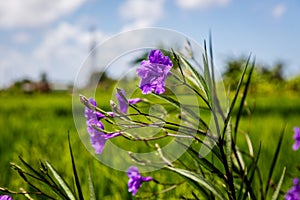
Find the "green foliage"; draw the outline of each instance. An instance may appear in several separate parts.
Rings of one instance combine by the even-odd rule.
[[[227,78],[233,74],[238,74],[241,78],[230,83],[234,91],[225,108],[217,90],[218,82],[214,77],[213,55],[211,45],[208,54],[206,48],[203,57],[204,74],[200,74],[190,63],[177,52],[172,51],[172,61],[176,66],[172,72],[176,87],[162,95],[153,94],[143,98],[142,106],[137,105],[131,106],[129,115],[119,113],[122,121],[130,122],[122,131],[123,137],[115,139],[114,144],[126,146],[137,152],[150,149],[156,150],[160,163],[164,163],[164,169],[150,174],[155,178],[155,182],[145,183],[150,187],[144,187],[137,197],[174,198],[191,199],[275,199],[280,198],[286,187],[284,180],[286,173],[286,165],[288,170],[287,176],[292,176],[298,164],[292,161],[296,158],[292,150],[281,146],[291,146],[291,137],[283,137],[285,130],[281,121],[288,120],[290,124],[286,125],[286,130],[291,130],[291,126],[297,123],[299,112],[287,110],[300,108],[298,96],[279,96],[282,98],[250,95],[249,101],[246,97],[251,89],[251,83],[255,65],[249,57],[246,61],[232,63]],[[4,133],[0,142],[0,149],[2,162],[13,159],[19,154],[24,154],[20,158],[21,165],[12,162],[11,166],[28,186],[19,191],[13,191],[2,187],[0,190],[14,194],[26,194],[28,199],[31,196],[58,199],[83,199],[89,197],[93,199],[126,199],[131,197],[127,190],[127,178],[125,173],[118,172],[96,163],[79,142],[77,135],[71,134],[76,132],[72,119],[70,95],[64,94],[38,95],[27,96],[23,95],[16,97],[3,93],[0,104],[1,112],[0,126]],[[174,137],[179,147],[186,148],[185,152],[178,160],[172,161],[167,160],[172,156],[167,154],[160,146],[167,144]],[[133,126],[140,127],[148,126],[162,128],[158,134],[150,138],[142,135],[135,134],[126,130]],[[8,173],[0,174],[0,185],[5,185],[9,188],[17,188],[24,184],[4,168],[2,169]],[[90,107],[85,98],[81,97],[82,102],[87,106],[102,112],[110,109],[109,104],[110,94],[100,90],[101,98],[99,108]],[[185,96],[188,89],[197,96],[196,101],[201,103],[196,109],[190,98],[187,104],[181,102],[173,92],[178,91]],[[145,112],[155,104],[161,104],[169,115],[164,119]],[[129,154],[137,163],[154,167],[158,164]],[[117,129],[116,122],[112,119],[107,119],[108,127],[107,131]],[[34,166],[35,160],[32,156],[52,161],[41,162],[39,167]],[[274,73],[273,79],[279,80],[281,67],[277,67]],[[66,145],[67,129],[77,142],[69,141]],[[190,146],[177,138],[194,138]],[[205,147],[209,151],[204,158],[200,153],[201,147]],[[212,123],[208,119],[206,112],[210,112]],[[179,124],[180,119],[185,119],[185,125]],[[144,144],[145,148],[139,148],[135,144]],[[61,159],[57,160],[58,151]],[[157,121],[164,122],[159,126]],[[194,127],[195,122],[201,122]],[[115,115],[119,114],[115,108]],[[181,108],[184,111],[178,114]]]

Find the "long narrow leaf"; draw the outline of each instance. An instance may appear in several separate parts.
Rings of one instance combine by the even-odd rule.
[[[163,95],[158,95],[154,93],[150,93],[153,95],[159,98],[160,99],[161,99],[170,103],[174,106],[179,109],[183,109],[189,113],[192,117],[200,121],[201,125],[208,129],[208,125],[199,117],[199,114],[197,114],[192,110],[186,106],[179,104],[181,103],[177,101],[170,97]]]
[[[32,172],[36,175],[39,176],[37,177],[41,179],[39,180],[44,180],[42,181],[47,182],[46,178],[45,180],[45,175],[42,173],[41,173],[33,168],[20,156],[19,157],[20,161]]]
[[[80,200],[83,200],[84,199],[80,184],[76,168],[74,157],[72,151],[72,149],[70,141],[70,136],[68,133],[68,138],[69,148],[72,164],[73,173],[74,177],[77,190],[78,195]]]
[[[96,196],[95,193],[93,180],[91,175],[90,168],[88,171],[89,188],[90,198],[90,200],[96,200]]]
[[[191,74],[197,85],[200,89],[206,96],[207,99],[209,95],[209,90],[207,85],[204,79],[199,73],[200,72],[196,71],[194,67],[192,66],[191,65],[184,57],[180,57],[182,63],[183,62],[184,64],[189,70]],[[202,97],[200,98],[204,98],[206,97]],[[187,78],[189,78],[188,76]],[[191,77],[190,79],[192,79]]]
[[[286,167],[284,167],[282,174],[279,181],[276,189],[272,197],[272,200],[277,200],[278,198],[279,193],[283,182],[286,170]]]
[[[211,192],[217,197],[222,200],[224,199],[224,200],[226,199],[223,194],[224,192],[221,191],[211,183],[210,182],[199,175],[190,171],[182,169],[175,168],[168,166],[166,168],[170,169],[170,170],[175,172],[186,178],[194,181],[198,183],[202,186],[207,189]]]
[[[66,183],[63,179],[57,172],[49,162],[45,161],[46,164],[49,169],[52,173],[53,175],[60,185],[65,192],[67,196],[70,200],[76,200],[76,199],[74,195],[67,184]]]
[[[231,104],[225,120],[224,125],[222,140],[224,140],[224,138],[227,127],[230,117],[234,107],[242,85],[249,63],[251,54],[250,56],[249,56],[244,69],[241,77],[238,84],[234,97]],[[248,81],[250,81],[249,79]]]
[[[258,162],[260,157],[261,149],[261,143],[260,143],[258,151],[257,156],[252,159],[254,159],[250,165],[249,171],[247,175],[245,177],[244,181],[241,183],[246,185],[246,191],[244,195],[244,200],[248,197],[249,197],[250,195],[251,199],[255,200],[257,199],[253,191],[252,185],[252,181],[253,183],[255,173],[258,169]]]
[[[223,172],[220,170],[212,163],[208,160],[203,157],[200,158],[199,155],[199,153],[193,149],[193,148],[189,146],[189,147],[182,143],[178,141],[177,142],[181,145],[183,145],[186,149],[187,147],[187,151],[197,162],[198,163],[209,171],[213,174],[215,174],[219,177],[224,180],[227,179],[224,176]]]
[[[276,163],[278,159],[280,151],[283,138],[285,130],[285,128],[281,131],[281,135],[280,135],[278,143],[276,149],[270,168],[267,182],[265,190],[265,194],[267,198],[267,196],[270,184],[271,179],[274,171],[274,169],[276,165]]]
[[[242,97],[238,110],[236,118],[236,121],[234,131],[234,140],[236,141],[238,127],[244,105],[244,103],[246,99],[248,92],[249,87],[250,85],[252,74],[254,70],[254,65],[255,61],[253,61],[252,65],[249,72],[247,81],[246,82]]]
[[[226,150],[227,164],[230,170],[232,170],[232,161],[231,157],[232,147],[231,149],[232,143],[232,133],[231,120],[229,120],[229,126],[228,124],[227,129],[225,133],[226,137],[225,135],[226,143]]]

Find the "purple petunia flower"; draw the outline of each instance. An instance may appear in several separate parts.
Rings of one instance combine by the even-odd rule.
[[[295,150],[295,151],[299,149],[300,145],[300,131],[299,127],[294,127],[294,134],[293,139],[294,137],[295,142],[293,146],[293,150]]]
[[[152,92],[153,91],[157,94],[161,94],[165,92],[165,84],[166,78],[169,72],[173,65],[169,57],[168,56],[164,56],[162,52],[159,50],[151,50],[148,56],[148,60],[145,60],[141,62],[141,66],[137,69],[137,73],[140,78],[141,78],[140,85],[140,90],[141,88],[143,94],[147,94]]]
[[[300,200],[300,190],[299,179],[297,178],[296,177],[293,181],[293,186],[290,190],[289,189],[285,195],[285,200]]]
[[[96,154],[101,154],[103,150],[105,144],[107,140],[121,135],[121,133],[117,132],[118,133],[105,134],[98,129],[104,129],[104,126],[100,119],[105,117],[102,113],[93,110],[87,107],[85,109],[85,113],[87,128],[87,130],[90,135],[90,142],[95,151]],[[90,97],[89,101],[92,105],[97,106],[96,101]]]
[[[135,104],[141,101],[141,99],[140,98],[136,98],[127,100],[126,97],[126,93],[124,89],[117,89],[116,96],[117,100],[118,98],[119,105],[119,109],[122,113],[126,114],[128,109],[128,106],[131,105]]]
[[[0,195],[0,200],[12,200],[12,197],[8,195]]]
[[[131,166],[127,171],[127,176],[129,177],[128,186],[128,192],[131,192],[133,196],[137,193],[138,190],[141,186],[143,182],[147,182],[153,180],[153,178],[149,176],[148,177],[144,177],[140,175],[138,168],[134,166]]]

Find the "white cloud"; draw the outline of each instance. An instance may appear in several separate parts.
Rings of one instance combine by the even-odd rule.
[[[78,26],[63,22],[47,32],[42,38],[41,43],[36,46],[33,50],[25,53],[17,49],[13,49],[8,46],[0,46],[0,53],[5,59],[0,60],[0,88],[4,86],[8,86],[8,83],[25,77],[37,79],[43,71],[48,74],[51,81],[59,81],[69,83],[73,81],[79,68],[89,54],[91,39],[91,35],[90,31]],[[95,31],[94,35],[98,42],[102,41],[107,37],[100,31]]]
[[[177,5],[181,8],[184,9],[205,9],[218,6],[225,6],[229,4],[230,2],[230,0],[176,0]]]
[[[28,27],[34,27],[44,25],[52,22],[59,18],[68,14],[75,10],[82,5],[85,0],[71,0],[73,1],[65,0],[25,0],[27,1],[21,0],[10,0],[8,1],[0,1],[0,27],[5,28]]]
[[[287,11],[287,7],[283,4],[279,4],[275,6],[274,6],[272,10],[272,16],[277,19],[282,17],[286,12]]]
[[[29,42],[31,39],[31,37],[28,33],[24,32],[19,32],[12,35],[12,40],[14,43],[21,44]]]
[[[82,28],[65,23],[60,23],[54,30],[50,31],[46,34],[42,43],[37,47],[33,53],[33,57],[35,58],[37,62],[42,64],[46,71],[48,71],[55,77],[62,80],[66,79],[73,80],[80,66],[89,53],[92,38],[91,34],[89,30],[83,30]],[[102,41],[107,37],[99,31],[95,31],[93,36],[95,37],[98,42]]]
[[[123,30],[128,30],[136,28],[140,28],[153,26],[163,15],[164,10],[163,9],[164,4],[164,0],[127,0],[124,4],[123,3],[119,9],[119,11],[121,16],[123,20],[128,20],[131,22],[124,26]]]

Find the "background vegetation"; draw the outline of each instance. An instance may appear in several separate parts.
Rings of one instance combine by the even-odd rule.
[[[88,195],[88,169],[90,169],[95,182],[96,195],[102,199],[130,199],[132,195],[127,192],[127,177],[125,173],[114,170],[101,164],[83,146],[78,136],[74,123],[72,113],[72,95],[68,92],[52,92],[43,94],[38,92],[24,93],[18,87],[0,93],[0,185],[18,191],[22,187],[26,190],[30,190],[22,180],[18,178],[18,174],[8,166],[11,161],[19,163],[18,155],[37,168],[40,160],[48,160],[69,182],[72,188],[72,168],[69,154],[67,136],[70,131],[72,146],[84,194]],[[276,169],[278,175],[273,182],[277,182],[284,166],[288,166],[283,190],[287,190],[291,185],[291,178],[300,173],[295,169],[300,168],[299,153],[292,150],[293,138],[293,126],[300,125],[300,77],[296,77],[286,80],[282,73],[284,65],[278,62],[274,67],[266,68],[257,65],[253,80],[241,123],[242,130],[238,138],[240,144],[246,148],[246,142],[243,133],[248,133],[254,146],[258,147],[261,141],[262,149],[259,165],[263,168],[262,176],[268,176],[267,171],[271,163],[270,156],[274,154],[276,144],[282,128],[286,127],[286,133],[283,140],[283,146]],[[235,85],[240,76],[243,58],[228,61],[223,75],[227,87]],[[180,185],[174,190],[164,193],[161,197],[190,197],[190,194],[185,194],[187,185]],[[110,90],[100,90],[101,98],[107,100],[99,101],[100,107],[109,108],[108,101],[111,96]],[[152,183],[146,183],[142,190],[147,193],[164,189],[166,187]],[[167,180],[173,174],[168,174],[163,178]],[[22,199],[22,196],[14,196],[15,199]],[[154,178],[160,175],[153,173]]]

